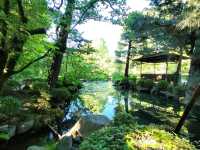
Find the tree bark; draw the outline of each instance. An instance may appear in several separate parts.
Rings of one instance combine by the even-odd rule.
[[[196,52],[193,50],[195,50],[196,40],[197,40],[196,33],[194,30],[192,33],[191,31],[190,41],[191,49],[190,47],[190,52],[192,56],[191,57],[191,61],[189,73],[189,79],[188,79],[186,95],[185,102],[188,103],[187,99],[188,100],[191,99],[192,93],[194,89],[194,87],[196,87],[200,81],[200,54],[199,56],[198,51],[200,51],[200,49],[196,50]]]
[[[179,85],[177,84],[181,83],[181,74],[182,62],[183,54],[183,50],[181,47],[180,52],[180,56],[178,62],[177,69],[175,73],[175,80],[174,81],[175,85]]]
[[[179,133],[181,129],[184,124],[185,121],[188,116],[188,115],[193,107],[198,98],[199,98],[200,94],[200,86],[198,86],[195,90],[192,96],[192,98],[186,108],[179,122],[176,127],[174,132],[178,134]]]
[[[51,66],[49,73],[48,79],[48,83],[50,87],[50,88],[54,87],[58,79],[58,78],[61,68],[63,56],[66,50],[67,46],[66,47],[67,43],[68,35],[69,34],[72,21],[73,14],[75,2],[75,0],[68,0],[68,3],[66,8],[65,13],[61,19],[60,28],[59,34],[58,35],[58,39],[56,45],[58,48],[56,52],[54,54]]]
[[[0,29],[1,29],[0,33],[1,32],[3,36],[2,37],[0,45],[0,75],[1,77],[4,72],[4,69],[6,65],[7,57],[8,59],[8,54],[6,46],[7,33],[8,27],[7,23],[3,20],[3,24],[2,22]],[[8,0],[4,0],[4,6],[3,10],[6,15],[8,16],[10,11],[10,1]]]
[[[127,56],[126,60],[125,73],[124,74],[125,78],[128,78],[129,74],[129,65],[130,61],[131,47],[131,41],[132,43],[131,39],[129,42]]]
[[[5,83],[8,79],[8,78],[9,77],[4,74],[0,76],[0,95],[2,91],[2,89]]]

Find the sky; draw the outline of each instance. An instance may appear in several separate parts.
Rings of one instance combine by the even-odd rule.
[[[93,46],[95,47],[97,46],[100,39],[104,39],[106,41],[108,49],[109,49],[109,53],[112,57],[114,55],[114,51],[117,49],[117,45],[120,40],[120,36],[122,32],[122,27],[118,25],[114,25],[110,23],[94,21],[88,21],[88,22],[79,26],[78,29],[82,34],[83,32],[83,37],[89,40],[92,40],[93,42]],[[137,10],[137,11],[141,11],[145,8],[149,6],[149,1],[147,0],[127,0],[128,6],[130,7],[132,11]]]

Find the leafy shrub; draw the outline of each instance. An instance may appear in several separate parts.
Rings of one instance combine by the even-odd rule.
[[[17,114],[20,110],[22,104],[21,104],[20,100],[14,97],[8,96],[4,97],[0,97],[0,113],[1,113],[8,116],[12,116]]]
[[[129,85],[131,89],[135,89],[136,87],[137,77],[135,76],[131,76],[127,79],[129,79]]]
[[[70,99],[72,95],[67,88],[63,87],[61,88],[53,88],[50,92],[53,99],[57,100],[57,102],[64,102],[66,100]]]
[[[137,84],[139,86],[145,88],[152,89],[154,85],[154,81],[150,79],[140,79]]]
[[[160,80],[157,84],[158,90],[163,90],[163,91],[167,90],[169,85],[168,81],[164,80]]]
[[[121,81],[124,77],[124,75],[120,73],[116,72],[112,74],[112,81],[116,82]]]
[[[18,81],[14,80],[8,80],[6,83],[7,86],[14,88],[16,88],[20,86],[20,83]]]
[[[75,80],[70,80],[64,79],[63,82],[63,86],[68,88],[69,87],[73,87],[78,89],[82,88],[83,85],[82,84],[80,80],[77,80],[73,79]],[[60,85],[60,87],[61,87],[61,86]]]
[[[119,112],[115,115],[114,120],[114,125],[115,125],[119,126],[123,124],[130,125],[135,124],[135,120],[133,116],[131,114],[124,112]]]
[[[167,90],[168,92],[173,93],[174,93],[174,91],[175,89],[173,84],[169,84]]]
[[[175,95],[180,96],[184,96],[186,91],[186,87],[183,85],[177,85],[177,87],[176,85],[174,89]]]
[[[121,150],[132,150],[137,149],[141,150],[154,149],[162,149],[166,150],[179,149],[184,149],[191,150],[195,149],[193,145],[192,145],[186,140],[178,137],[163,130],[161,130],[156,126],[145,126],[147,127],[137,125],[137,124],[132,125],[134,126],[130,126],[122,125],[117,127],[113,126],[109,127],[106,127],[100,130],[99,130],[92,134],[83,141],[80,146],[80,150],[103,150],[101,149],[108,150],[118,149]]]
[[[35,90],[42,91],[43,90],[47,90],[48,89],[48,85],[47,82],[41,81],[36,81],[32,83],[32,89]]]
[[[144,84],[145,80],[144,79],[140,79],[139,81],[138,79],[137,86],[144,87]]]
[[[109,79],[109,75],[103,71],[101,70],[97,70],[93,72],[92,73],[92,74],[89,79],[89,80],[94,81],[96,81],[101,80],[99,81],[108,80]]]
[[[37,101],[33,106],[33,110],[37,112],[44,113],[48,112],[50,110],[51,106],[48,100],[42,97],[41,97],[37,99]]]

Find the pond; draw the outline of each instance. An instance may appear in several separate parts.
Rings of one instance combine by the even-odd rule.
[[[121,92],[115,89],[111,81],[95,81],[91,82],[84,82],[84,88],[81,89],[80,94],[78,98],[71,102],[70,106],[66,108],[65,112],[65,116],[63,119],[63,124],[70,124],[70,126],[65,126],[61,129],[65,130],[69,129],[81,115],[92,114],[90,113],[105,115],[111,120],[115,117],[116,111],[116,107],[121,106],[125,112],[134,112],[133,115],[137,116],[140,122],[146,124],[152,123],[163,124],[169,123],[174,120],[175,123],[177,123],[177,118],[179,118],[178,113],[181,111],[182,107],[176,100],[172,100],[161,97],[155,97],[149,94],[130,92],[132,91],[126,92]],[[15,138],[9,142],[5,149],[6,150],[13,150],[17,149],[24,150],[31,145],[36,145],[43,140],[47,138],[47,132],[36,134],[24,135]],[[145,112],[141,112],[141,110],[145,110]],[[24,143],[24,139],[26,139],[26,143]]]
[[[79,98],[77,100],[73,101],[70,107],[67,111],[68,112],[64,119],[65,120],[69,119],[74,115],[82,115],[90,113],[99,114],[107,116],[111,121],[114,117],[116,112],[116,107],[120,106],[124,108],[124,111],[128,112],[129,110],[133,111],[150,109],[150,108],[157,109],[161,111],[178,114],[181,110],[182,108],[180,103],[179,105],[179,101],[165,98],[165,97],[156,97],[149,94],[141,93],[137,93],[130,91],[120,91],[116,90],[111,81],[94,81],[90,82],[85,82],[84,84],[84,88],[81,90]]]

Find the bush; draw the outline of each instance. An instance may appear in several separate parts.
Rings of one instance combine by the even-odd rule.
[[[120,80],[124,79],[124,75],[120,73],[116,72],[112,74],[112,81],[117,82],[122,81]]]
[[[72,95],[67,88],[63,87],[61,88],[54,88],[50,91],[52,98],[56,100],[56,102],[66,102],[64,101],[69,100],[72,96]]]
[[[131,76],[127,79],[129,79],[129,85],[131,89],[135,89],[136,87],[137,77],[135,76]]]
[[[42,97],[41,97],[37,99],[37,102],[33,105],[33,107],[34,105],[33,110],[40,113],[44,113],[48,112],[51,108],[51,106],[48,100]]]
[[[6,83],[6,85],[12,88],[16,88],[20,87],[20,83],[18,81],[14,80],[8,80]]]
[[[41,91],[46,90],[48,90],[48,86],[47,82],[43,81],[34,81],[32,84],[32,89],[35,90]]]
[[[185,96],[186,88],[184,85],[177,85],[176,87],[175,85],[174,91],[175,95],[180,96]]]
[[[132,125],[134,126],[130,126],[122,125],[117,127],[113,126],[109,127],[106,127],[92,134],[83,141],[80,146],[80,150],[112,150],[116,149],[123,150],[132,150],[137,149],[141,150],[154,149],[162,149],[166,150],[179,149],[184,149],[191,150],[195,149],[193,145],[192,145],[186,140],[178,137],[163,130],[160,130],[158,127],[154,126],[145,126],[147,127],[137,125],[137,124]]]
[[[69,80],[65,79],[64,81],[63,79],[63,85],[61,85],[68,88],[69,87],[73,87],[78,89],[82,88],[83,85],[82,84],[80,80],[71,80],[73,81]],[[61,86],[60,85],[60,87],[61,87]]]
[[[114,120],[114,124],[115,126],[119,126],[123,124],[130,125],[135,124],[135,118],[129,113],[123,112],[119,112],[115,115]]]
[[[175,89],[173,84],[169,84],[167,90],[168,92],[173,93],[174,93],[174,91]]]
[[[112,77],[112,81],[113,81],[115,85],[123,89],[127,88],[127,84],[128,86],[128,88],[131,89],[135,89],[136,87],[136,83],[137,77],[135,76],[129,76],[128,79],[124,77],[124,75],[118,73],[114,73]]]
[[[139,81],[138,79],[137,86],[144,87],[144,84],[145,80],[144,79],[140,79]]]
[[[22,105],[19,99],[15,98],[16,97],[7,96],[5,97],[0,97],[0,113],[4,114],[5,115],[10,116],[10,117],[15,115],[19,112]]]
[[[164,80],[160,80],[157,84],[157,86],[158,90],[162,90],[163,91],[167,90],[169,85],[168,81]]]
[[[140,79],[137,84],[138,86],[149,89],[152,89],[154,85],[154,81],[150,79]]]

